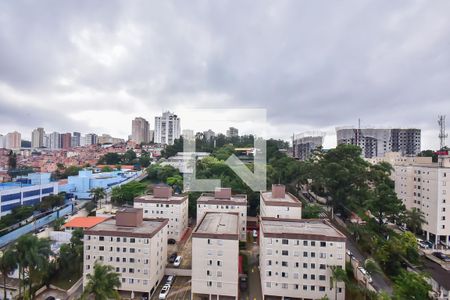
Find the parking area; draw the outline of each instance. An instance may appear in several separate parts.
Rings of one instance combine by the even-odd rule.
[[[192,278],[188,277],[177,276],[171,287],[167,296],[166,299],[171,300],[183,300],[190,299],[191,287],[190,281],[191,279]],[[162,281],[160,285],[158,287],[155,294],[151,297],[151,300],[159,300],[159,296],[161,289],[164,285],[166,283],[167,277],[168,276],[165,276]]]

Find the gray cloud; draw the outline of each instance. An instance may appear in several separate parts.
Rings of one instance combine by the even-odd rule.
[[[328,129],[338,125],[356,124],[358,117],[367,125],[384,126],[417,126],[425,129],[424,147],[434,147],[438,144],[434,135],[436,115],[450,111],[450,20],[448,16],[450,1],[387,1],[258,1],[211,1],[107,1],[17,1],[0,3],[0,115],[0,129],[4,131],[19,127],[28,130],[40,125],[30,116],[23,124],[24,112],[29,108],[41,114],[49,128],[100,130],[90,119],[94,110],[99,112],[96,118],[108,118],[107,112],[123,112],[125,116],[142,115],[150,120],[163,109],[172,109],[181,105],[197,107],[260,107],[268,109],[269,120],[273,126],[279,127],[280,137],[288,138],[294,131],[309,129]],[[129,129],[124,127],[130,120],[100,128],[111,133],[124,135]]]

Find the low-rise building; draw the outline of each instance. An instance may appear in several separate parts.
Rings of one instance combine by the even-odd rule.
[[[330,284],[333,268],[345,268],[346,237],[331,225],[328,221],[319,219],[307,219],[301,220],[269,218],[262,217],[260,221],[260,271],[263,299],[318,299],[326,296],[331,300],[345,300],[345,283],[337,282],[337,290]]]
[[[238,288],[239,234],[239,218],[237,213],[221,213],[207,212],[203,217],[192,234],[192,290],[191,299],[238,299]]]
[[[232,195],[231,188],[217,188],[214,194],[209,193],[205,193],[200,196],[197,200],[197,221],[200,221],[207,212],[212,212],[237,213],[239,220],[239,226],[240,240],[246,240],[246,236],[247,208],[247,195],[243,194],[239,195]]]
[[[96,262],[112,266],[120,276],[121,286],[119,291],[131,298],[131,294],[136,297],[143,296],[149,297],[153,294],[164,275],[167,256],[167,219],[143,219],[143,209],[126,208],[118,211],[115,217],[106,220],[85,231],[84,240],[84,260],[83,287],[87,286],[88,280],[87,275],[92,273]]]
[[[30,181],[26,181],[26,183],[22,182],[12,182],[0,183],[0,215],[3,216],[10,213],[14,208],[24,205],[35,205],[41,202],[42,198],[54,194],[58,194],[58,186],[57,182],[52,182],[40,184],[35,184],[27,183]]]
[[[296,219],[301,219],[302,213],[302,205],[301,201],[290,193],[286,193],[285,186],[280,184],[272,184],[272,191],[262,192],[260,194],[260,216],[265,217],[283,218]]]
[[[168,238],[178,241],[181,239],[187,228],[188,224],[188,195],[172,195],[172,188],[169,186],[155,186],[153,189],[153,195],[148,195],[140,196],[134,199],[134,207],[143,209],[145,218],[164,218],[168,219]]]
[[[88,216],[86,217],[75,217],[73,218],[69,221],[64,224],[63,227],[66,232],[70,232],[76,229],[80,229],[85,230],[95,226],[96,225],[103,222],[109,218],[105,217],[93,216]]]

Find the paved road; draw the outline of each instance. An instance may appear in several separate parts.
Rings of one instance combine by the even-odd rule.
[[[372,284],[378,291],[383,290],[390,294],[392,294],[392,286],[382,274],[372,274],[371,276],[373,280]],[[357,260],[363,264],[364,262],[368,257],[364,255],[363,254],[357,247],[355,242],[352,237],[348,236],[346,246],[348,250],[350,250]]]
[[[245,251],[248,257],[249,270],[248,279],[248,291],[241,293],[241,300],[257,300],[262,299],[262,294],[260,277],[259,264],[258,257],[257,256],[259,252],[259,247],[257,243],[255,243],[248,247],[246,251]]]

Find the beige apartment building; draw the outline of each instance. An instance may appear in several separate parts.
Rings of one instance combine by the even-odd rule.
[[[121,286],[119,292],[124,293],[127,297],[153,294],[164,275],[167,258],[167,229],[168,219],[143,219],[143,209],[126,208],[117,211],[115,218],[108,219],[86,230],[84,236],[84,259],[83,288],[88,282],[87,275],[93,272],[94,262],[111,265],[120,276]]]
[[[153,195],[148,195],[140,196],[134,199],[134,208],[142,208],[144,213],[144,218],[164,218],[168,219],[168,238],[178,241],[181,239],[188,226],[188,195],[172,195],[172,188],[169,186],[155,186],[153,190]]]
[[[425,232],[427,239],[436,243],[443,242],[449,245],[450,231],[450,156],[439,156],[437,163],[432,163],[430,156],[419,160],[411,160],[395,164],[394,167],[395,190],[398,196],[403,202],[407,209],[417,208],[421,210],[424,214],[426,222],[422,227]]]
[[[260,216],[263,217],[285,218],[292,219],[301,219],[302,213],[302,205],[301,201],[290,193],[286,193],[285,186],[280,184],[272,184],[272,191],[262,192],[261,190],[260,197]]]
[[[192,290],[191,299],[196,300],[200,299],[205,300],[216,299],[214,300],[238,299],[238,284],[239,276],[238,272],[239,250],[239,217],[237,213],[223,213],[207,212],[200,221],[197,226],[192,235]]]
[[[247,208],[247,195],[232,195],[231,188],[217,188],[214,194],[208,193],[202,194],[197,200],[197,221],[199,222],[207,212],[213,212],[236,213],[238,214],[239,223],[240,240],[246,240],[246,236]]]
[[[281,299],[290,299],[294,300],[307,299],[319,299],[326,296],[331,300],[345,300],[345,283],[337,283],[337,289],[329,287],[332,274],[331,265],[345,269],[346,237],[331,225],[327,220],[319,219],[306,219],[302,220],[260,217],[260,270],[262,293],[264,300]]]

